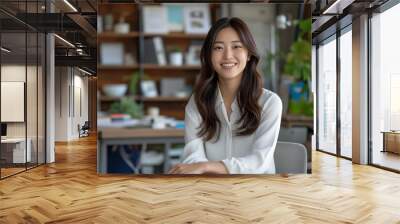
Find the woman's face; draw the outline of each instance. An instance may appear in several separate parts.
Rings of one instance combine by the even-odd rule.
[[[231,27],[228,27],[223,29],[218,33],[212,49],[211,59],[214,70],[216,71],[220,79],[230,80],[229,79],[241,78],[245,67],[248,60],[248,51],[247,49],[240,40],[238,33]]]

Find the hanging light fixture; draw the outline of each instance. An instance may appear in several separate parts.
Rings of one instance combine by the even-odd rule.
[[[3,51],[7,53],[10,53],[12,51],[4,47],[1,47],[1,49],[0,47],[1,51]]]
[[[69,0],[63,0],[65,4],[69,6],[74,12],[78,12],[78,10],[69,2],[67,1]]]

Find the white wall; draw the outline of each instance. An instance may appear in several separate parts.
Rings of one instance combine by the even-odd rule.
[[[25,67],[25,65],[1,65],[1,81],[11,81],[26,82],[25,78],[26,74],[26,68],[28,73],[29,74],[36,73],[36,67],[31,66]],[[25,130],[26,122],[7,122],[7,137],[25,137]],[[36,98],[36,89],[28,88],[27,98],[27,103],[31,103],[33,101],[32,98]],[[28,113],[28,123],[35,119],[36,124],[36,114],[32,114]],[[36,81],[35,83],[30,83],[30,85],[36,85]],[[1,110],[6,110],[9,108],[1,108]],[[31,123],[27,128],[33,127]],[[36,101],[34,105],[29,105],[36,107]],[[32,90],[33,92],[28,91]]]
[[[78,128],[78,124],[83,125],[88,119],[88,81],[87,77],[83,77],[81,72],[75,68],[67,67],[56,67],[56,76],[55,107],[55,122],[56,126],[55,139],[57,141],[68,141],[79,138]]]
[[[275,27],[275,5],[271,4],[248,4],[244,3],[242,4],[233,4],[231,10],[227,9],[223,10],[223,16],[232,16],[241,18],[248,26],[255,40],[257,47],[258,52],[261,58],[259,64],[258,68],[262,75],[264,75],[263,67],[264,69],[267,53],[268,52],[275,53],[277,50],[277,45],[278,43],[275,37],[276,28]],[[272,67],[274,74],[266,74],[268,75],[272,75],[272,82],[270,85],[273,91],[278,91],[278,78],[276,72],[276,67]],[[231,15],[229,15],[229,11],[231,11]]]

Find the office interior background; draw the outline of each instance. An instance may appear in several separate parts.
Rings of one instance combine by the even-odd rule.
[[[395,54],[398,50],[400,3],[396,0],[323,0],[299,1],[310,5],[312,14],[311,41],[312,76],[311,89],[313,100],[312,175],[225,176],[221,178],[204,175],[192,177],[108,175],[99,174],[98,140],[97,113],[103,118],[117,97],[106,96],[101,83],[100,73],[107,72],[121,81],[110,80],[109,84],[130,84],[132,71],[113,75],[109,70],[138,69],[143,81],[157,81],[144,89],[157,90],[157,102],[144,102],[144,114],[148,113],[150,107],[159,107],[150,111],[152,115],[166,115],[166,107],[178,107],[168,100],[162,108],[161,78],[156,76],[161,71],[146,72],[160,68],[140,63],[140,50],[129,49],[140,46],[146,38],[154,38],[131,31],[143,29],[131,21],[128,35],[108,33],[107,29],[126,30],[127,15],[113,17],[112,27],[105,28],[108,13],[115,14],[109,7],[101,9],[100,5],[113,1],[77,0],[1,0],[0,5],[1,127],[2,139],[0,147],[0,223],[86,222],[111,223],[115,222],[162,223],[212,222],[229,223],[269,222],[312,223],[399,223],[399,170],[398,94],[398,67]],[[138,52],[135,65],[101,65],[101,50],[98,45],[105,42],[127,42],[137,37],[136,44],[127,46],[128,52]],[[279,38],[293,39],[293,25],[279,31]],[[189,46],[186,35],[175,35],[177,45]],[[162,166],[150,166],[137,172],[161,172]],[[149,99],[142,96],[141,87],[137,86],[138,104]],[[98,30],[98,15],[103,15],[103,31]],[[293,20],[285,11],[287,20],[279,16],[280,25]],[[186,65],[183,58],[184,71],[198,69],[195,65]],[[118,171],[134,172],[121,160],[122,167]],[[290,48],[280,41],[276,51]],[[282,58],[272,70],[284,66]],[[124,56],[124,63],[133,61],[131,56]],[[113,132],[116,139],[127,133]],[[118,155],[120,150],[111,148],[107,150]],[[128,87],[124,96],[132,97]],[[176,44],[172,41],[165,43],[165,47]],[[265,84],[272,89],[274,80]],[[171,99],[185,96],[181,92]],[[154,136],[154,132],[147,132],[148,136]],[[166,66],[165,70],[170,71],[172,66]],[[176,132],[177,137],[181,138],[181,132]],[[155,146],[154,151],[163,151]]]
[[[397,172],[400,170],[399,144],[400,116],[400,101],[396,98],[399,94],[399,68],[394,55],[400,49],[396,41],[400,34],[399,30],[394,28],[396,23],[400,18],[400,5],[395,1],[378,1],[373,3],[338,4],[342,13],[339,17],[329,16],[329,11],[325,13],[324,20],[331,19],[330,23],[319,24],[323,18],[319,18],[313,27],[313,78],[316,90],[316,149],[337,156],[351,160],[356,163],[367,164]],[[337,24],[336,28],[331,24]]]
[[[81,127],[88,127],[93,130],[96,124],[96,53],[96,1],[80,2],[79,7],[85,14],[64,15],[63,12],[77,12],[61,1],[7,1],[0,2],[1,86],[1,129],[0,162],[0,175],[2,179],[44,164],[55,162],[54,144],[79,139],[81,132],[89,133],[88,128],[83,131]],[[81,21],[90,29],[90,22],[94,25],[92,30],[86,30],[76,21]]]
[[[1,176],[5,177],[55,160],[54,142],[64,143],[97,131],[97,118],[101,128],[113,127],[113,134],[118,135],[118,128],[130,126],[148,127],[156,132],[148,132],[147,136],[157,136],[157,131],[166,127],[176,128],[174,145],[162,140],[154,145],[142,141],[126,144],[111,144],[106,151],[107,164],[112,164],[104,172],[141,173],[162,173],[178,162],[182,151],[184,108],[199,69],[199,63],[196,57],[207,29],[214,21],[223,16],[238,16],[247,22],[255,37],[262,58],[259,69],[263,75],[265,87],[279,94],[285,104],[279,140],[304,144],[307,148],[308,173],[311,172],[311,147],[356,162],[369,164],[392,170],[398,170],[398,104],[394,97],[398,88],[396,68],[390,56],[397,48],[389,44],[397,34],[392,28],[398,7],[393,1],[376,3],[366,6],[361,3],[345,5],[346,9],[339,16],[323,16],[332,20],[319,26],[321,18],[314,17],[312,30],[301,30],[299,22],[306,22],[310,12],[333,4],[320,1],[305,7],[298,4],[235,4],[221,3],[181,5],[171,4],[141,5],[124,1],[77,1],[76,6],[57,1],[3,1],[1,30],[2,112]],[[366,114],[353,113],[355,95],[352,90],[356,76],[347,75],[353,73],[353,17],[369,9],[368,30],[362,33],[367,39],[365,55],[369,55],[367,63],[370,81],[358,84],[367,91],[360,101],[368,105]],[[299,78],[296,72],[291,73],[288,58],[294,46],[306,38],[312,31],[312,75]],[[363,150],[352,151],[354,129],[352,125],[354,118],[364,119],[361,124],[368,137],[362,139]],[[204,13],[204,17],[198,21],[185,12],[190,11]],[[198,28],[185,24],[185,20],[200,23]],[[161,12],[165,21],[150,14]],[[308,52],[304,51],[304,66],[308,63]],[[333,21],[340,22],[339,29],[333,28]],[[54,24],[44,24],[45,19],[52,19]],[[55,32],[53,37],[45,37],[49,32]],[[108,136],[100,135],[100,143]],[[52,17],[46,17],[48,12],[53,12]],[[384,34],[393,31],[393,36]]]

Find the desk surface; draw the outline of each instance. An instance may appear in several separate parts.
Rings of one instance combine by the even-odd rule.
[[[98,132],[102,134],[101,135],[100,139],[112,139],[135,138],[150,138],[171,137],[184,137],[184,129],[180,129],[170,128],[162,129],[140,128],[100,128]]]
[[[381,133],[388,134],[400,134],[400,131],[381,131]]]
[[[1,143],[17,143],[24,142],[25,140],[25,138],[4,138],[6,139],[1,139]],[[29,138],[28,137],[27,141],[31,140]]]

